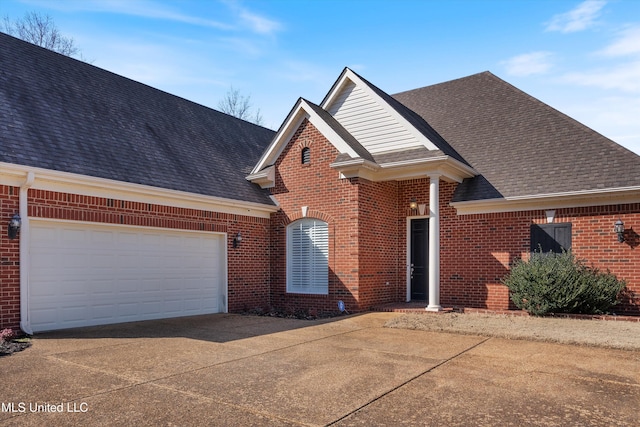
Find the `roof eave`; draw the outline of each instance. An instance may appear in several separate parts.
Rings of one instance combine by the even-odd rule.
[[[258,172],[250,174],[245,179],[253,183],[259,185],[262,189],[271,188],[275,185],[275,166],[271,165]]]
[[[494,213],[523,211],[583,207],[635,203],[640,203],[640,186],[625,187],[547,194],[516,196],[472,201],[465,201],[451,202],[450,205],[455,208],[458,215]]]
[[[34,172],[35,180],[31,188],[100,197],[154,204],[183,207],[206,210],[215,210],[220,212],[268,218],[272,212],[278,211],[278,207],[273,205],[192,193],[182,191],[131,183],[28,166],[0,162],[0,184],[15,186],[21,185],[29,172]]]
[[[336,162],[329,165],[334,169],[338,170],[343,178],[349,178],[358,177],[378,182],[383,181],[404,180],[420,178],[437,175],[445,181],[461,183],[463,179],[472,177],[478,174],[473,169],[461,162],[448,156],[439,156],[434,158],[424,159],[417,159],[377,164],[360,158]]]
[[[336,170],[340,173],[340,178],[363,178],[374,181],[377,172],[380,168],[377,164],[368,160],[359,158],[335,162],[330,164],[330,167]]]

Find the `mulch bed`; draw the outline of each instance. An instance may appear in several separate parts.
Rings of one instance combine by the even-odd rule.
[[[291,319],[310,320],[314,320],[331,318],[343,315],[343,313],[337,312],[314,312],[310,313],[305,310],[292,310],[288,311],[272,309],[267,309],[255,308],[257,309],[247,310],[241,314],[269,317],[274,317]]]

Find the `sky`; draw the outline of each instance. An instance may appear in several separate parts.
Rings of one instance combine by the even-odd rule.
[[[31,11],[51,16],[62,34],[73,39],[85,59],[94,65],[217,110],[231,88],[250,98],[254,109],[259,109],[266,127],[277,130],[299,97],[320,103],[345,66],[352,69],[388,94],[392,94],[488,71],[640,155],[640,0],[260,0],[0,0],[0,16],[18,20]]]

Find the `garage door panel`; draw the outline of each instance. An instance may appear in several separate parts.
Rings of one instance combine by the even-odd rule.
[[[56,238],[60,241],[64,243],[71,244],[75,246],[78,244],[85,243],[91,237],[90,233],[89,233],[84,230],[73,228],[66,227],[62,227],[57,230],[56,234]]]
[[[97,321],[111,319],[113,316],[115,305],[113,304],[108,304],[104,305],[104,304],[99,305],[95,304],[91,307],[93,308],[92,314],[92,318]]]
[[[100,298],[104,298],[114,294],[115,291],[113,281],[109,279],[94,279],[95,286],[92,287],[94,300]]]
[[[196,311],[200,309],[201,307],[201,301],[198,299],[185,299],[184,302],[184,309],[191,312],[192,311]]]
[[[59,223],[35,220],[31,222],[29,303],[32,328],[36,331],[196,314],[214,313],[223,310],[220,306],[220,297],[226,293],[226,282],[224,264],[225,237],[218,234],[77,223]]]
[[[80,322],[87,318],[87,307],[84,305],[78,305],[74,306],[67,305],[60,308],[61,322]]]
[[[140,313],[144,315],[149,315],[163,311],[162,310],[162,302],[160,301],[149,301],[140,304]]]
[[[76,297],[85,299],[88,295],[88,293],[85,284],[87,283],[83,280],[67,280],[60,284],[61,288],[60,290],[63,296],[71,298]]]

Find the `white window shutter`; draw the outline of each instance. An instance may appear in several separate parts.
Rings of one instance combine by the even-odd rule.
[[[305,218],[290,224],[287,228],[287,292],[295,293],[328,294],[328,254],[329,250],[328,237],[328,224],[320,220],[311,218]]]

